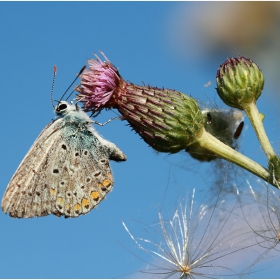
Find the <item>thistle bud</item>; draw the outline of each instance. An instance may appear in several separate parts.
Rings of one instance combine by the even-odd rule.
[[[77,100],[83,102],[85,111],[91,111],[95,112],[105,108],[116,108],[128,122],[131,126],[151,147],[160,152],[175,153],[194,143],[203,131],[203,121],[200,109],[195,99],[189,97],[178,91],[148,86],[139,86],[125,81],[120,75],[116,67],[104,56],[106,60],[103,63],[97,55],[97,60],[89,60],[89,69],[84,71],[81,77],[81,83],[77,90],[78,91]]]
[[[217,86],[216,90],[221,99],[225,102],[224,103],[231,107],[243,110],[245,106],[251,103],[255,103],[259,97],[263,89],[264,85],[264,77],[261,71],[257,65],[252,60],[242,57],[237,58],[230,58],[225,61],[220,67],[217,72],[216,78]]]

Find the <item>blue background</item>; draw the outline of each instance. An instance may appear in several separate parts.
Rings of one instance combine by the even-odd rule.
[[[279,50],[279,33],[272,33],[279,28],[279,22],[273,22],[255,35],[262,42],[266,39],[270,44],[256,43],[252,40],[229,46],[215,37],[222,33],[215,34],[215,27],[211,28],[211,15],[205,3],[163,2],[46,2],[38,3],[0,2],[0,40],[1,98],[1,192],[3,193],[17,167],[40,132],[54,117],[50,94],[54,64],[58,69],[53,98],[59,99],[65,90],[88,59],[93,57],[93,53],[102,50],[111,62],[118,67],[123,78],[136,84],[146,84],[178,90],[201,100],[207,105],[214,104],[227,110],[215,92],[215,77],[218,66],[230,56],[246,55],[259,64],[266,78],[265,90],[258,102],[259,110],[266,114],[265,125],[275,150],[279,153],[279,56],[275,50]],[[131,277],[146,265],[137,258],[138,250],[122,226],[122,220],[131,228],[135,220],[149,225],[156,222],[159,209],[167,204],[172,212],[179,198],[194,188],[198,189],[197,200],[205,196],[215,176],[226,177],[231,171],[227,167],[222,170],[210,163],[199,163],[183,152],[174,155],[160,154],[154,151],[122,121],[114,121],[103,127],[95,126],[97,131],[105,138],[117,144],[127,156],[128,160],[123,163],[111,163],[115,179],[114,189],[100,205],[88,215],[73,219],[65,219],[52,216],[41,218],[16,220],[0,212],[0,278],[94,278]],[[240,151],[265,165],[265,157],[246,117],[245,128],[240,141]],[[253,277],[279,277],[280,270],[275,258],[262,264],[261,268],[269,268],[254,273]],[[105,111],[96,119],[102,123],[118,114],[117,112]],[[216,12],[226,20],[226,14],[222,10],[225,4],[211,3]],[[245,173],[240,173],[247,178],[253,177]],[[260,8],[260,13],[268,12]]]

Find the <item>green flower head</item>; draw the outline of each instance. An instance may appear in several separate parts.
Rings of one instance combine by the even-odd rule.
[[[251,60],[244,57],[237,58],[230,58],[225,61],[218,69],[216,77],[217,87],[216,89],[218,94],[225,104],[231,107],[243,110],[246,105],[251,103],[255,103],[259,97],[263,89],[264,85],[264,78],[263,74],[257,65]]]

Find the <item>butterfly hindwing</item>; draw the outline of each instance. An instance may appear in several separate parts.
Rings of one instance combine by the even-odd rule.
[[[51,180],[50,191],[52,199],[55,203],[55,207],[61,214],[74,217],[88,212],[98,204],[112,188],[113,184],[113,179],[110,168],[108,156],[103,146],[96,136],[92,132],[80,126],[77,130],[77,124],[66,119],[63,125],[65,129],[59,129],[62,133],[61,140],[54,151],[55,157],[59,159],[49,166],[49,172]]]

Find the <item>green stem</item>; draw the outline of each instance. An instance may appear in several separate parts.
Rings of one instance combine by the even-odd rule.
[[[276,155],[264,129],[263,123],[260,117],[260,114],[255,103],[249,103],[251,104],[246,104],[244,107],[244,111],[245,111],[253,127],[261,145],[268,159],[269,160]]]
[[[201,136],[197,141],[200,146],[214,153],[219,157],[227,160],[239,166],[256,175],[272,185],[278,188],[277,186],[278,182],[271,182],[270,178],[270,174],[267,169],[257,163],[249,158],[238,152],[234,150],[230,147],[220,141],[205,130],[204,130]]]

